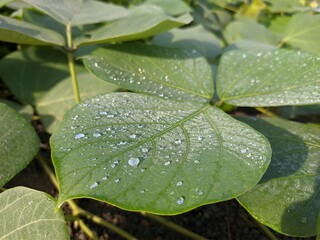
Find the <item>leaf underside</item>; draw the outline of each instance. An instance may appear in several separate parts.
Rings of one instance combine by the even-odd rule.
[[[87,197],[105,201],[128,210],[143,211],[161,214],[175,214],[187,211],[204,204],[211,203],[233,198],[254,186],[259,180],[267,168],[270,158],[271,151],[268,143],[264,137],[249,127],[233,119],[219,109],[208,104],[198,103],[184,103],[131,93],[115,93],[96,97],[85,101],[74,107],[68,113],[60,126],[51,138],[52,156],[60,187],[59,206],[68,199],[73,198]]]

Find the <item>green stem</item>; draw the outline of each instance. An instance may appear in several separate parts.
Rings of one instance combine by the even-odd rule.
[[[75,98],[77,103],[78,103],[81,101],[78,83],[75,69],[75,65],[74,56],[73,54],[74,50],[72,42],[72,31],[71,26],[69,23],[66,27],[67,46],[67,53],[68,63],[70,74],[72,81]]]
[[[265,108],[261,107],[255,107],[256,110],[268,116],[269,117],[277,117],[277,115],[271,112]]]
[[[141,214],[151,219],[156,221],[161,224],[183,235],[191,239],[200,240],[205,240],[207,239],[193,232],[178,225],[170,221],[169,221],[162,217],[155,215],[144,213]]]
[[[274,235],[270,229],[261,223],[256,220],[255,220],[258,225],[264,233],[268,236],[270,240],[278,240],[276,236]]]

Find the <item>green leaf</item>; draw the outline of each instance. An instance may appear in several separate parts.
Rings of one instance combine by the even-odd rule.
[[[161,7],[167,14],[175,16],[191,12],[191,8],[185,3],[181,0],[174,0],[176,1],[168,0],[147,0],[142,4],[145,5],[155,5]]]
[[[0,8],[4,6],[8,3],[14,0],[0,0]]]
[[[226,28],[224,35],[229,44],[236,46],[237,48],[246,49],[259,49],[261,50],[266,49],[275,48],[279,42],[281,38],[276,34],[268,30],[267,28],[253,20],[243,20],[241,21],[235,21],[230,23]]]
[[[0,132],[0,177],[0,188],[19,172],[27,166],[32,160],[38,151],[40,141],[34,129],[28,121],[13,109],[3,103],[0,103],[0,127],[1,125]]]
[[[55,211],[56,202],[54,198],[46,193],[23,187],[18,187],[7,190],[0,194],[0,240],[6,240],[29,239],[35,240],[52,239],[57,239],[61,240],[66,239],[70,239],[68,229],[64,219],[63,213],[61,209]]]
[[[320,208],[319,182],[320,178],[320,163],[319,159],[320,149],[320,127],[287,121],[279,119],[247,119],[242,120],[264,134],[270,141],[273,153],[271,163],[266,173],[258,185],[243,195],[237,198],[240,202],[256,219],[277,231],[284,234],[303,237],[315,235],[318,215]]]
[[[195,49],[207,58],[213,59],[219,55],[220,55],[221,51],[222,44],[220,40],[214,35],[208,31],[202,26],[198,24],[198,26],[180,29],[173,29],[168,32],[163,33],[155,36],[152,42],[156,45],[171,47],[190,49]]]
[[[93,52],[93,55],[83,57],[84,65],[97,77],[105,81],[111,82],[131,91],[141,92],[169,99],[174,99],[182,101],[207,101],[211,99],[213,95],[213,84],[211,67],[201,55],[195,51],[144,45],[142,44],[126,44],[108,48],[101,48]]]
[[[320,40],[320,15],[297,14],[292,17],[287,26],[283,34],[284,34],[283,42],[289,44],[294,47],[304,50],[320,54],[320,48],[319,44]]]
[[[0,61],[0,75],[2,79],[10,89],[15,96],[23,103],[27,104],[36,105],[39,100],[45,95],[47,91],[60,81],[70,75],[68,71],[66,56],[59,51],[47,48],[40,48],[30,47],[28,48],[24,48],[20,51],[14,52],[8,55]]]
[[[270,7],[269,5],[268,10],[274,13],[283,12],[289,12],[289,13],[298,11],[299,7],[302,7],[301,2],[303,1],[297,0],[280,0],[282,1],[276,0],[269,0],[266,2],[270,3]]]
[[[27,121],[31,121],[34,114],[34,109],[29,105],[21,105],[15,102],[5,99],[0,99],[0,103],[1,102],[8,105],[10,107],[14,109],[18,112],[23,116],[24,116]]]
[[[269,144],[263,136],[249,127],[235,120],[217,108],[208,104],[185,102],[179,102],[131,93],[112,93],[87,100],[77,105],[67,112],[64,119],[51,138],[52,156],[59,183],[60,194],[58,202],[59,206],[68,199],[73,198],[88,197],[108,202],[127,210],[142,211],[163,214],[177,214],[205,204],[231,199],[249,189],[257,183],[267,168],[270,158],[271,152]]]
[[[111,4],[104,3],[99,1],[89,0],[59,0],[59,3],[54,1],[40,0],[23,0],[32,5],[36,8],[46,13],[53,18],[59,22],[65,25],[77,25],[90,24],[113,20],[119,18],[126,16],[128,12],[125,8]]]
[[[66,111],[76,103],[73,90],[71,83],[71,79],[68,77],[57,84],[48,91],[37,103],[36,107],[40,116],[40,118],[46,129],[50,134],[54,131],[57,125],[62,119]],[[79,74],[77,77],[82,100],[91,97],[95,96],[99,94],[112,92],[119,88],[118,87],[99,80],[87,72]]]
[[[231,51],[225,54],[222,58],[218,69],[217,84],[217,92],[221,100],[229,104],[239,106],[272,106],[313,104],[320,103],[320,69],[319,71],[320,58],[318,55],[305,52],[284,50],[277,50],[275,51]]]
[[[317,232],[317,236],[316,240],[320,240],[320,213],[319,211],[318,218]]]
[[[174,18],[161,13],[154,13],[150,12],[152,13],[134,14],[127,17],[116,20],[96,30],[90,32],[83,37],[75,38],[75,45],[79,46],[87,44],[92,44],[112,42],[117,42],[128,41],[147,38],[156,34],[170,30],[172,28],[178,27],[189,23],[192,21],[192,17],[189,14],[183,15],[177,18]]]
[[[39,45],[53,45],[64,46],[65,42],[64,38],[56,32],[52,31],[48,29],[42,28],[35,25],[24,22],[8,17],[0,16],[0,40],[2,41],[18,43],[22,44]]]

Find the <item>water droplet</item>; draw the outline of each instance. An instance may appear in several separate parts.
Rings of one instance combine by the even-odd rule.
[[[178,181],[176,184],[176,186],[182,186],[183,184],[183,182],[182,181]]]
[[[81,133],[79,133],[75,135],[75,139],[80,139],[85,137],[85,134]]]
[[[114,114],[110,114],[106,116],[109,118],[114,118],[116,116]]]
[[[104,176],[103,178],[102,176],[102,180],[107,180],[108,178],[108,176]]]
[[[142,167],[141,172],[143,172],[147,169],[145,168],[143,168]]]
[[[246,153],[247,151],[247,149],[241,149],[240,152],[242,153]]]
[[[134,157],[130,158],[128,161],[128,164],[133,167],[137,167],[138,166],[140,162],[139,158],[132,158]]]
[[[119,161],[117,160],[115,161],[111,164],[111,167],[114,168],[119,164]]]
[[[99,133],[93,133],[93,136],[97,138],[101,136],[101,134]]]
[[[147,153],[148,151],[148,149],[147,148],[143,148],[140,150],[144,153]]]
[[[195,161],[193,162],[197,164],[201,162],[198,160],[193,160]]]
[[[98,182],[94,182],[90,185],[90,189],[96,188],[98,186]]]
[[[145,193],[145,190],[141,190],[140,193]]]
[[[181,144],[181,140],[180,139],[176,139],[175,142],[175,144]]]
[[[114,182],[117,183],[121,180],[119,179],[115,179]]]
[[[306,223],[307,221],[307,217],[302,217],[301,220],[302,223]]]
[[[171,161],[167,161],[163,164],[166,166],[170,165],[171,163]]]
[[[98,68],[98,66],[99,68],[98,63],[94,63],[94,66]]]
[[[137,138],[136,137],[136,134],[130,134],[129,137],[133,139]]]
[[[184,203],[185,198],[181,196],[181,197],[178,198],[176,202],[178,202],[176,203],[180,205]]]

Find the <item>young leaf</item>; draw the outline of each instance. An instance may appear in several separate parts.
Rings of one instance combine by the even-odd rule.
[[[42,48],[31,47],[27,48],[24,48],[20,51],[16,51],[8,55],[0,61],[0,75],[2,79],[10,89],[15,96],[23,103],[34,105],[36,105],[39,101],[46,93],[51,88],[60,81],[70,75],[67,64],[66,56],[57,50]]]
[[[126,16],[128,12],[125,8],[111,4],[104,3],[99,1],[91,0],[59,0],[59,3],[54,1],[40,0],[23,0],[32,5],[36,8],[46,13],[53,18],[59,22],[65,25],[71,24],[72,26],[77,25],[90,24],[113,20],[119,18]]]
[[[162,13],[154,13],[150,12],[152,13],[133,14],[118,20],[116,20],[96,30],[92,31],[88,34],[82,37],[75,38],[74,43],[78,46],[91,44],[128,41],[147,38],[156,34],[170,30],[172,28],[178,27],[189,23],[192,21],[192,17],[188,14],[175,18],[166,15]]]
[[[213,94],[213,84],[211,67],[201,55],[195,51],[189,50],[185,50],[138,44],[125,44],[108,48],[101,48],[93,52],[93,55],[85,56],[83,59],[85,66],[97,77],[104,80],[135,92],[141,92],[169,99],[174,99],[182,101],[197,101],[206,102],[212,98]]]
[[[64,38],[59,33],[52,31],[48,29],[42,28],[35,25],[24,22],[8,17],[0,15],[0,40],[3,41],[17,43],[21,44],[40,45],[53,45],[64,46],[65,42]]]
[[[67,110],[75,104],[74,94],[71,83],[70,76],[57,84],[48,91],[37,103],[36,107],[40,116],[40,118],[46,129],[51,134],[55,129],[58,123],[62,120],[63,116]],[[82,100],[91,97],[95,96],[99,94],[112,92],[119,88],[118,87],[99,80],[87,72],[79,73],[77,77]]]
[[[59,183],[60,192],[58,202],[59,206],[68,199],[73,198],[88,197],[108,202],[125,209],[163,214],[175,214],[187,211],[204,204],[211,203],[233,198],[254,186],[259,180],[265,171],[269,163],[271,152],[269,144],[263,136],[249,127],[235,120],[217,108],[203,103],[179,102],[131,93],[112,93],[86,100],[72,108],[67,114],[51,138],[52,156]]]
[[[52,239],[57,239],[62,240],[70,239],[68,229],[64,219],[62,210],[55,211],[56,204],[56,200],[51,196],[46,193],[23,187],[17,187],[5,191],[0,194],[0,239],[7,240],[12,239],[31,239],[35,240]]]
[[[258,119],[240,118],[246,123],[252,126],[266,136],[271,144],[273,154],[270,166],[258,185],[243,195],[237,198],[240,202],[249,212],[253,216],[258,220],[279,232],[284,234],[303,237],[315,235],[316,233],[317,218],[320,210],[320,197],[319,193],[320,185],[320,163],[319,159],[320,149],[320,126],[302,124],[279,119]]]
[[[27,121],[27,120],[13,109],[9,107],[5,103],[0,103],[0,127],[0,136],[1,140],[0,145],[0,188],[19,172],[27,166],[31,162],[33,158],[39,150],[39,143],[40,141],[34,129]]]
[[[295,47],[308,51],[320,54],[320,48],[319,44],[320,40],[320,15],[296,14],[290,20],[284,32],[284,37],[282,41]]]
[[[222,45],[221,41],[210,32],[206,30],[203,26],[199,25],[197,26],[180,29],[173,29],[168,32],[163,33],[155,36],[152,42],[156,45],[171,47],[181,48],[188,49],[195,49],[207,58],[212,59],[220,55]]]
[[[222,58],[218,69],[217,84],[217,93],[221,100],[229,104],[240,106],[272,106],[313,104],[320,103],[320,69],[319,71],[320,58],[318,55],[305,52],[284,50],[277,50],[275,51],[231,51],[225,54]]]

